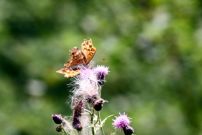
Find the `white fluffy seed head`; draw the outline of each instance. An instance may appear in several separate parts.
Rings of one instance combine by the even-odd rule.
[[[73,98],[75,100],[79,98],[81,98],[85,99],[89,97],[89,96],[93,96],[94,95],[99,96],[99,89],[97,77],[93,69],[84,67],[82,69],[81,67],[80,75],[78,75],[75,79],[74,83]]]

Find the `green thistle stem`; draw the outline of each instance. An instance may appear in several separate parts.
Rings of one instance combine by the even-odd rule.
[[[65,135],[69,135],[64,129],[63,130],[63,134]]]
[[[101,125],[101,119],[100,112],[98,112],[98,117],[99,125]],[[103,135],[105,135],[104,131],[103,126],[100,127],[102,134]],[[99,90],[99,94],[101,98],[101,91],[102,87],[100,85]]]
[[[91,121],[92,129],[91,127],[92,135],[95,135],[94,126],[93,120],[94,116],[94,109],[92,108]]]
[[[101,119],[100,112],[98,112],[98,117],[99,123],[101,126]],[[100,127],[102,134],[103,135],[105,135],[103,128],[103,126]]]

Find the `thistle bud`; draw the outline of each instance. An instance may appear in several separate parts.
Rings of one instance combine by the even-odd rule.
[[[128,126],[126,127],[124,127],[123,130],[125,135],[132,135],[134,133],[134,129],[132,127]]]
[[[51,116],[53,117],[52,118],[56,125],[57,124],[61,124],[62,122],[62,116],[59,114],[55,114]]]
[[[102,109],[104,101],[103,99],[100,99],[96,100],[93,104],[93,106],[96,111],[100,111]]]
[[[62,127],[60,124],[57,128],[56,126],[56,131],[59,132],[61,132],[63,128]]]
[[[95,95],[91,96],[90,95],[87,99],[88,103],[92,104],[94,109],[97,111],[100,111],[102,108],[105,101],[101,98]]]

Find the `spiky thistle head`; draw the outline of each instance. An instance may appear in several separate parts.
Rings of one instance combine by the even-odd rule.
[[[107,76],[109,72],[109,68],[105,66],[99,65],[93,69],[96,75],[98,82],[99,85],[103,85],[105,81],[105,77]]]
[[[130,123],[130,120],[126,114],[125,113],[123,114],[118,114],[120,115],[116,117],[113,121],[113,126],[116,128],[121,128],[128,127]]]
[[[125,114],[118,114],[120,115],[116,117],[113,121],[113,126],[116,128],[118,128],[123,130],[125,135],[132,135],[134,132],[134,130],[130,125],[131,122],[129,117],[124,113]]]

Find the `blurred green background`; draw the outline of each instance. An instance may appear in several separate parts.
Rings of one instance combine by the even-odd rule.
[[[57,135],[55,129],[55,125],[52,121],[51,114],[56,113],[61,113],[65,115],[71,115],[71,112],[68,101],[71,87],[67,85],[72,80],[65,78],[61,75],[54,72],[62,67],[68,56],[69,49],[75,46],[79,47],[83,39],[92,38],[97,51],[94,61],[98,64],[102,64],[110,67],[110,73],[102,92],[103,98],[110,101],[104,107],[102,113],[102,117],[121,112],[126,112],[132,119],[132,125],[138,135],[202,135],[202,0],[196,0],[105,0],[99,1],[88,0],[84,1],[80,0],[43,0],[39,1],[33,0],[0,0],[0,130],[0,135]],[[113,131],[110,118],[104,127],[108,135]]]

